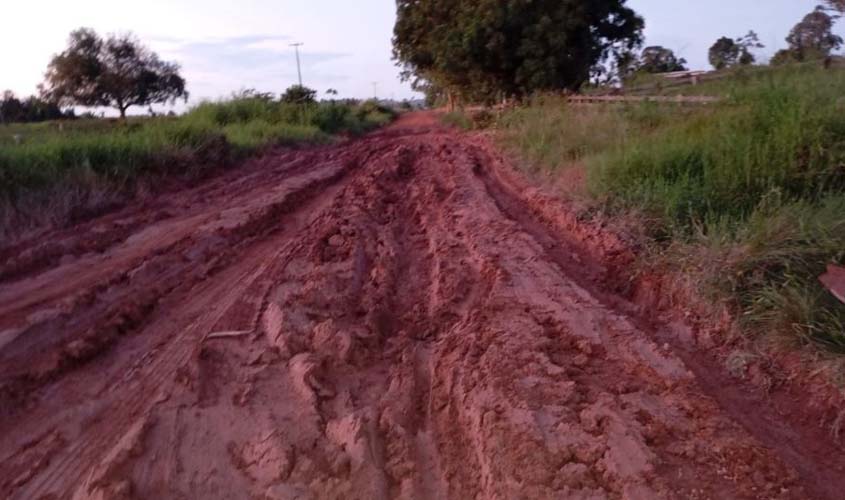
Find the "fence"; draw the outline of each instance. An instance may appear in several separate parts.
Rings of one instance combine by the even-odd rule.
[[[684,96],[680,95],[674,96],[642,96],[620,95],[576,95],[568,97],[569,104],[601,104],[655,102],[666,103],[691,104],[712,104],[720,101],[720,97],[708,96]]]

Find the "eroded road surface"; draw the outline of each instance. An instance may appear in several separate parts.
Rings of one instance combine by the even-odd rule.
[[[797,461],[758,439],[710,397],[684,363],[633,318],[593,292],[606,271],[569,250],[568,238],[534,220],[525,200],[495,173],[506,167],[485,141],[438,127],[429,115],[410,115],[384,131],[336,146],[275,153],[188,190],[169,194],[68,230],[55,232],[4,250],[0,278],[0,498],[61,499],[552,498],[595,499],[816,498],[827,493],[792,466]]]

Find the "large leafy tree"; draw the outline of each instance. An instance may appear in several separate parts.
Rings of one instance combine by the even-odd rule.
[[[749,31],[746,35],[737,39],[733,39],[726,37],[722,37],[716,41],[709,51],[709,62],[715,69],[719,70],[738,65],[749,65],[754,63],[756,59],[751,50],[755,48],[764,48],[763,44],[760,43],[758,35],[753,31]]]
[[[651,46],[645,48],[640,57],[639,71],[647,73],[661,73],[687,70],[686,63],[688,62],[683,58],[678,58],[672,50],[661,46]]]
[[[791,31],[787,38],[788,48],[782,50],[775,54],[771,64],[781,64],[791,62],[797,62],[828,58],[833,51],[841,47],[843,43],[843,38],[833,33],[834,18],[820,6],[803,18]]]
[[[43,96],[63,105],[100,106],[117,108],[123,118],[130,106],[148,106],[152,104],[172,102],[180,98],[187,99],[188,94],[185,88],[185,80],[180,76],[178,64],[163,61],[131,35],[113,35],[104,39],[91,29],[83,28],[71,33],[67,50],[54,56],[49,64],[42,90]]]
[[[537,91],[557,89],[577,89],[589,79],[591,70],[601,61],[611,57],[614,53],[638,47],[642,39],[643,20],[621,0],[397,0],[397,20],[394,32],[394,57],[404,68],[404,76],[411,80],[426,80],[449,95],[472,99],[491,100],[500,96],[522,96]]]

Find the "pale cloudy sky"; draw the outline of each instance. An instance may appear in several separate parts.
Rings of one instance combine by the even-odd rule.
[[[370,97],[373,93],[373,82],[378,82],[378,96],[401,98],[414,96],[409,87],[398,80],[398,71],[391,59],[391,34],[396,11],[393,0],[0,0],[0,15],[5,20],[0,35],[0,87],[24,95],[34,93],[52,54],[63,49],[69,31],[81,26],[91,27],[102,33],[132,31],[165,58],[181,63],[193,100],[221,97],[244,87],[277,92],[296,82],[295,58],[289,44],[295,41],[306,43],[302,50],[304,83],[322,92],[333,87],[346,97]],[[706,68],[706,50],[719,35],[738,36],[753,28],[767,46],[761,55],[766,56],[785,45],[783,40],[790,28],[816,5],[816,0],[719,0],[704,2],[693,0],[629,0],[629,5],[646,17],[648,43],[673,47],[696,68]]]

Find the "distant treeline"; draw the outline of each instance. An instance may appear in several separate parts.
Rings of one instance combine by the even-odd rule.
[[[71,109],[63,110],[55,103],[44,100],[34,96],[23,99],[19,99],[10,91],[5,91],[2,95],[0,102],[0,123],[15,123],[38,122],[61,119],[76,119],[75,112]]]

